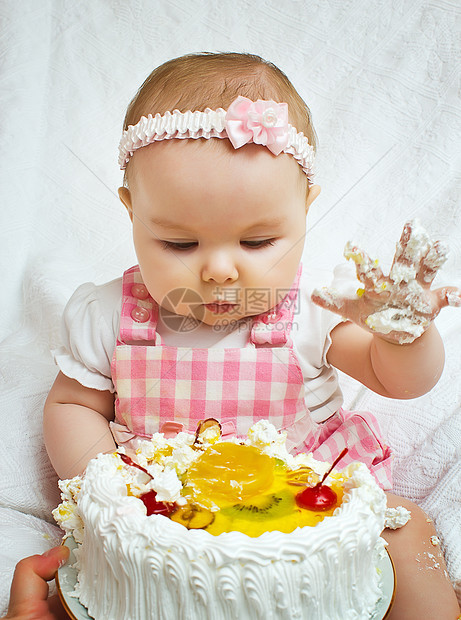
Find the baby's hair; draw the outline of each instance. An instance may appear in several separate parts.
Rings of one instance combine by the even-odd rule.
[[[239,94],[254,101],[261,99],[287,103],[289,122],[307,137],[310,144],[316,149],[316,135],[311,120],[311,112],[288,78],[278,67],[256,55],[244,53],[216,53],[206,52],[187,55],[170,60],[155,69],[146,79],[128,106],[124,122],[124,130],[138,122],[142,116],[160,114],[177,109],[181,112],[222,108],[226,110]],[[127,175],[128,167],[125,173],[125,183],[127,186]]]

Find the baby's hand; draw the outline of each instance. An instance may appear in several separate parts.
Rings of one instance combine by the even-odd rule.
[[[405,224],[400,240],[397,245],[389,276],[385,276],[378,265],[378,261],[372,259],[355,244],[347,243],[344,252],[345,257],[354,261],[358,278],[362,285],[353,296],[341,294],[331,288],[326,287],[313,292],[312,298],[315,303],[352,321],[369,331],[378,334],[389,342],[401,344],[410,343],[423,334],[443,307],[450,305],[461,307],[461,290],[454,287],[447,287],[431,290],[431,285],[438,271],[446,260],[447,250],[443,244],[438,241],[432,241],[426,231],[415,220]]]

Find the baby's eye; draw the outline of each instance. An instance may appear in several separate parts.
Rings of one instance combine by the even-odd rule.
[[[241,241],[241,245],[248,248],[255,249],[260,249],[265,247],[274,245],[274,244],[276,240],[275,238],[269,238],[271,239],[253,240],[249,240]]]
[[[195,241],[185,242],[177,242],[162,240],[162,244],[165,249],[180,251],[188,250],[195,247],[199,244]]]

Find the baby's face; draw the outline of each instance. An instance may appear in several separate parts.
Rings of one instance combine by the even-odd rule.
[[[236,152],[226,140],[198,140],[168,140],[141,149],[134,154],[130,174],[130,192],[121,189],[121,198],[131,210],[135,248],[144,282],[151,295],[161,306],[182,316],[191,315],[209,325],[219,325],[263,312],[273,307],[284,297],[294,280],[303,249],[306,218],[306,190],[298,165],[292,157],[284,154],[277,157],[261,146],[246,145]],[[184,295],[172,292],[184,288]]]

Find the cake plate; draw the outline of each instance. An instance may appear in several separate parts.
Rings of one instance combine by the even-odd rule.
[[[76,560],[73,550],[78,546],[73,537],[69,537],[62,543],[70,549],[70,555],[67,564],[60,568],[56,575],[56,583],[59,596],[64,607],[69,617],[73,620],[92,620],[92,617],[88,615],[87,609],[79,602],[78,598],[71,596],[77,582],[77,569],[74,567]],[[379,562],[378,567],[381,573],[383,596],[378,602],[374,611],[369,620],[385,620],[389,613],[393,603],[395,588],[395,570],[391,557],[386,549],[387,552]]]

